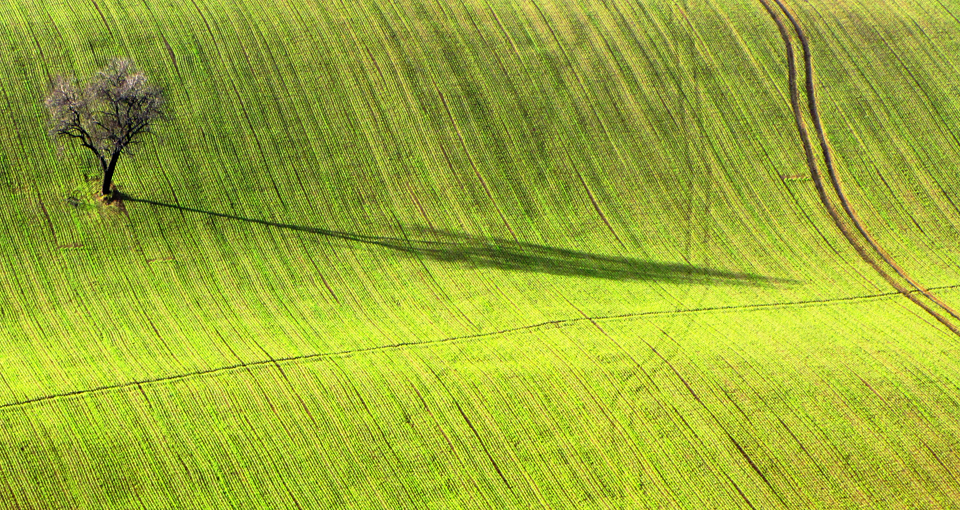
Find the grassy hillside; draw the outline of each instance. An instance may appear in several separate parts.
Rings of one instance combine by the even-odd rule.
[[[948,508],[960,499],[960,338],[894,289],[857,253],[828,215],[810,178],[791,108],[784,41],[760,0],[620,1],[457,1],[255,2],[235,0],[61,2],[17,0],[0,5],[0,101],[0,508],[622,508],[813,507]],[[821,116],[845,191],[867,229],[906,272],[954,308],[960,307],[960,78],[960,3],[927,1],[789,2],[811,43]],[[94,164],[70,145],[61,156],[45,134],[43,98],[52,75],[89,75],[114,56],[128,56],[167,91],[175,116],[131,158],[121,160],[114,180],[127,197],[120,208],[96,202]]]

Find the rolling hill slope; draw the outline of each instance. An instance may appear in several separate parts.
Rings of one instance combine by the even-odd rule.
[[[0,87],[0,408],[0,508],[512,508],[811,507],[948,508],[960,499],[960,337],[901,293],[862,258],[825,209],[811,177],[792,106],[785,41],[771,13],[792,29],[774,0],[668,2],[525,0],[259,3],[240,0],[54,2],[17,0],[0,6],[0,60],[8,66]],[[903,271],[953,309],[960,308],[960,102],[960,5],[927,1],[799,2],[784,2],[810,41],[819,111],[839,180],[861,223]],[[42,99],[52,75],[87,75],[116,55],[129,56],[167,91],[175,114],[133,158],[122,159],[114,180],[126,197],[119,208],[95,201],[93,167],[74,146],[59,154],[45,134]],[[800,98],[808,94],[798,33],[792,32]],[[806,104],[802,106],[818,165],[826,170]]]

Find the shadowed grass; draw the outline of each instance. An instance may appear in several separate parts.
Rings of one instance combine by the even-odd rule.
[[[602,255],[498,238],[482,238],[465,234],[414,226],[406,229],[417,231],[435,239],[429,240],[366,235],[314,227],[272,222],[144,199],[117,192],[117,200],[152,205],[320,235],[362,244],[377,246],[405,254],[445,262],[469,264],[475,266],[569,276],[578,276],[616,280],[635,280],[703,284],[748,285],[793,284],[798,281],[752,274],[727,271],[685,264],[659,262],[622,257]]]

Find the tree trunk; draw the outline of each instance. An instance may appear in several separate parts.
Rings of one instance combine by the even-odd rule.
[[[102,193],[105,197],[111,195],[110,187],[115,169],[120,154],[119,152],[113,154],[110,161],[104,169],[104,173],[102,187]]]

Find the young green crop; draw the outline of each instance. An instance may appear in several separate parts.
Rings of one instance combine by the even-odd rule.
[[[0,84],[0,189],[0,508],[422,508],[518,508],[948,507],[958,500],[957,338],[895,290],[858,256],[823,208],[812,180],[781,178],[809,174],[791,108],[783,39],[759,0],[626,2],[521,1],[261,2],[224,0],[58,3],[18,0],[0,4],[0,57],[8,69]],[[811,41],[820,112],[845,192],[868,230],[910,275],[949,304],[960,304],[960,211],[956,209],[959,106],[951,97],[960,63],[960,36],[950,7],[914,0],[892,3],[788,2]],[[178,113],[116,177],[124,208],[98,203],[80,151],[59,156],[44,133],[46,86],[54,75],[89,76],[113,55],[130,55],[165,91]]]

